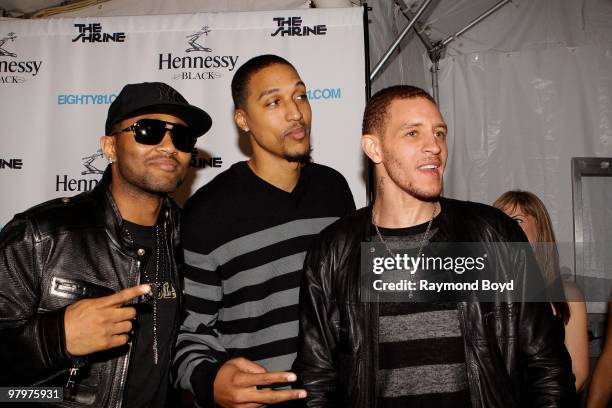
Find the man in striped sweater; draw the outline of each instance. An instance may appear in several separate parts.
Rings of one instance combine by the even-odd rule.
[[[311,112],[305,85],[292,65],[278,56],[262,55],[250,60],[237,70],[232,82],[236,124],[250,141],[252,156],[250,160],[237,163],[196,192],[185,205],[182,226],[182,240],[185,251],[185,316],[178,339],[174,362],[175,387],[190,391],[199,406],[260,406],[304,398],[306,391],[287,389],[296,376],[288,371],[296,357],[298,326],[298,294],[305,253],[313,238],[326,226],[354,209],[353,197],[345,180],[336,170],[310,162],[310,134]]]

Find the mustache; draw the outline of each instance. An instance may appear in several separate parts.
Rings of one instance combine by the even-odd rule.
[[[288,129],[283,132],[283,136],[287,136],[289,134],[298,130],[302,130],[308,134],[309,134],[310,129],[306,125],[305,123],[301,123],[300,121],[300,124],[292,127]]]
[[[148,159],[148,161],[155,161],[161,159],[170,159],[174,161],[177,165],[180,165],[180,163],[177,158],[176,155],[178,154],[175,152],[171,152],[173,153],[160,154],[155,156]]]

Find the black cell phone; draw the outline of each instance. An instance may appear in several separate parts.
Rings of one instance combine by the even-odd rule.
[[[287,382],[283,383],[275,383],[268,385],[257,385],[257,389],[262,390],[260,389],[265,389],[269,388],[273,390],[285,390],[290,389],[292,388],[291,383],[285,383]]]

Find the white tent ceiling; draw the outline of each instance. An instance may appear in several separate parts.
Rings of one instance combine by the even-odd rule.
[[[85,0],[64,2],[56,0],[0,0],[0,7],[12,15],[29,15],[35,12],[52,7],[57,7],[65,3],[65,7],[69,6],[75,10],[61,13],[60,17],[75,16],[87,17],[104,16],[134,15],[169,14],[228,11],[243,11],[306,8],[310,2],[309,0],[210,0],[206,1],[190,0],[175,0],[171,1],[155,0]]]
[[[512,52],[526,50],[548,49],[561,46],[572,47],[612,42],[612,0],[512,0],[459,37],[450,41],[445,49],[444,56],[466,55],[481,52]],[[465,27],[482,14],[500,2],[500,0],[433,0],[418,20],[419,32],[432,43],[447,39]],[[370,30],[370,47],[372,67],[378,62],[390,44],[408,23],[407,17],[413,16],[424,0],[375,0],[368,3],[373,6]],[[396,83],[415,83],[421,85],[430,84],[431,77],[423,77],[423,55],[428,51],[412,29],[400,45],[400,58],[392,58],[381,79],[374,82],[374,90]]]

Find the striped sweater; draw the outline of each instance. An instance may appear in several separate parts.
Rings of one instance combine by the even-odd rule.
[[[405,301],[396,303],[381,303],[379,307],[379,331],[378,404],[378,408],[423,407],[450,408],[470,406],[463,338],[460,327],[456,303],[430,303]],[[388,248],[396,253],[407,248],[415,248],[422,240],[427,227],[427,222],[413,227],[392,229],[379,228]],[[438,229],[439,217],[435,217],[428,239],[436,235]],[[413,279],[426,277],[427,272],[419,270]],[[373,241],[381,241],[375,235]]]
[[[305,253],[314,237],[330,223],[354,209],[353,198],[346,182],[339,173],[325,166],[310,164],[303,168],[297,185],[291,193],[280,190],[256,176],[245,162],[238,162],[200,189],[188,200],[183,211],[181,230],[185,261],[184,273],[185,311],[173,363],[175,387],[192,391],[199,405],[211,407],[213,382],[219,367],[230,358],[244,357],[261,365],[269,371],[290,369],[296,355],[298,327],[298,294]]]

